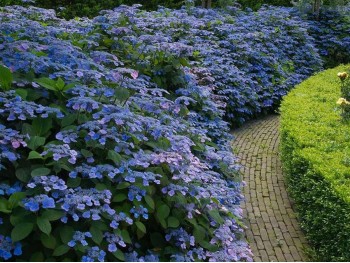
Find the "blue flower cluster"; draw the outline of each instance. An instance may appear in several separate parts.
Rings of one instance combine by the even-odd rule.
[[[82,18],[67,21],[57,18],[52,10],[16,6],[0,8],[0,64],[9,67],[16,77],[10,91],[0,91],[0,168],[7,172],[0,182],[0,193],[6,209],[2,219],[7,227],[0,230],[2,236],[15,236],[24,221],[32,232],[17,236],[25,249],[23,255],[5,242],[0,243],[0,251],[7,251],[6,259],[27,260],[33,255],[52,255],[49,260],[116,261],[252,261],[252,255],[249,246],[242,238],[241,182],[237,161],[230,146],[230,128],[225,116],[233,123],[240,123],[259,113],[273,108],[292,86],[321,68],[321,61],[314,44],[314,39],[308,35],[306,23],[291,9],[266,7],[255,13],[232,9],[225,11],[187,7],[180,10],[160,9],[154,12],[143,12],[136,6],[124,6],[104,12],[92,19]],[[33,239],[40,239],[39,246],[29,246]]]
[[[303,15],[308,23],[308,30],[311,36],[315,39],[315,43],[322,57],[325,61],[325,67],[333,67],[341,63],[350,63],[350,29],[348,21],[349,21],[349,16],[350,6],[349,6],[340,7],[340,9],[321,9],[320,15],[318,19],[311,13]]]
[[[2,260],[7,260],[11,259],[14,254],[14,256],[18,256],[22,255],[22,246],[20,242],[17,242],[13,243],[11,238],[7,236],[0,235],[0,258],[4,259]]]

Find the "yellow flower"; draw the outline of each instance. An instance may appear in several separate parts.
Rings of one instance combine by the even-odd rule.
[[[342,81],[346,79],[348,77],[348,73],[346,72],[339,72],[337,75]]]
[[[349,105],[350,104],[349,100],[348,102],[345,98],[339,98],[337,102],[336,103],[336,104],[341,105]]]

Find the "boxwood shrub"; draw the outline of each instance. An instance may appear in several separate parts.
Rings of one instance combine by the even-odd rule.
[[[334,69],[330,69],[310,78],[299,85],[283,100],[281,107],[281,131],[282,157],[290,192],[295,202],[301,221],[302,228],[306,231],[307,237],[314,248],[320,260],[329,261],[350,261],[350,155],[349,151],[350,145],[349,124],[341,121],[340,112],[335,103],[340,96],[340,83],[336,75],[338,71],[343,71],[347,68],[343,65]]]

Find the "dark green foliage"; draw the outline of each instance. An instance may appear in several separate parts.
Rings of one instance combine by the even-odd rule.
[[[286,6],[291,6],[290,0],[238,0],[237,2],[244,8],[251,8],[254,10],[255,10],[259,9],[262,5],[267,4],[267,5]]]
[[[336,102],[340,95],[340,82],[336,76],[339,71],[344,71],[345,67],[341,66],[334,69],[326,71],[309,79],[298,86],[284,99],[281,109],[282,114],[281,127],[282,157],[285,170],[287,176],[290,193],[296,204],[302,227],[305,231],[308,239],[315,250],[316,260],[325,261],[350,261],[350,221],[349,174],[348,153],[347,148],[349,144],[346,139],[348,136],[349,124],[341,122],[340,109],[336,110]]]
[[[129,5],[138,4],[142,4],[144,9],[149,10],[156,10],[159,5],[171,8],[179,8],[186,3],[182,0],[106,0],[36,0],[34,5],[40,7],[54,9],[57,11],[59,16],[69,19],[70,18],[87,16],[88,17],[95,17],[101,10],[108,9],[112,9],[122,4]],[[259,9],[264,4],[286,6],[290,6],[290,0],[236,0],[243,8],[251,8],[255,10]],[[0,0],[0,6],[13,5],[28,5],[19,0]],[[235,0],[214,0],[212,4],[215,7],[229,5]],[[194,2],[198,6],[202,2],[198,0]]]
[[[140,0],[36,0],[34,5],[40,7],[51,9],[55,9],[60,17],[68,18],[81,17],[93,17],[98,15],[99,11],[108,9],[112,9],[122,4],[129,5],[138,4],[142,4],[144,9],[151,10],[157,9],[158,5],[165,6],[171,8],[178,8],[182,5],[184,1],[170,0],[146,0],[148,1]],[[0,6],[13,5],[28,5],[19,0],[0,0]]]

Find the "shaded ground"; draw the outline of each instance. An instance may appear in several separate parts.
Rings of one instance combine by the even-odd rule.
[[[246,200],[243,206],[245,212],[246,224],[248,228],[246,232],[246,236],[254,254],[254,261],[309,261],[304,252],[304,248],[307,247],[307,243],[301,230],[295,214],[292,209],[291,202],[287,194],[279,156],[279,115],[271,115],[260,119],[249,122],[239,129],[233,131],[235,138],[233,145],[237,152],[241,163],[244,167],[242,169],[243,179],[247,184],[244,190]]]

